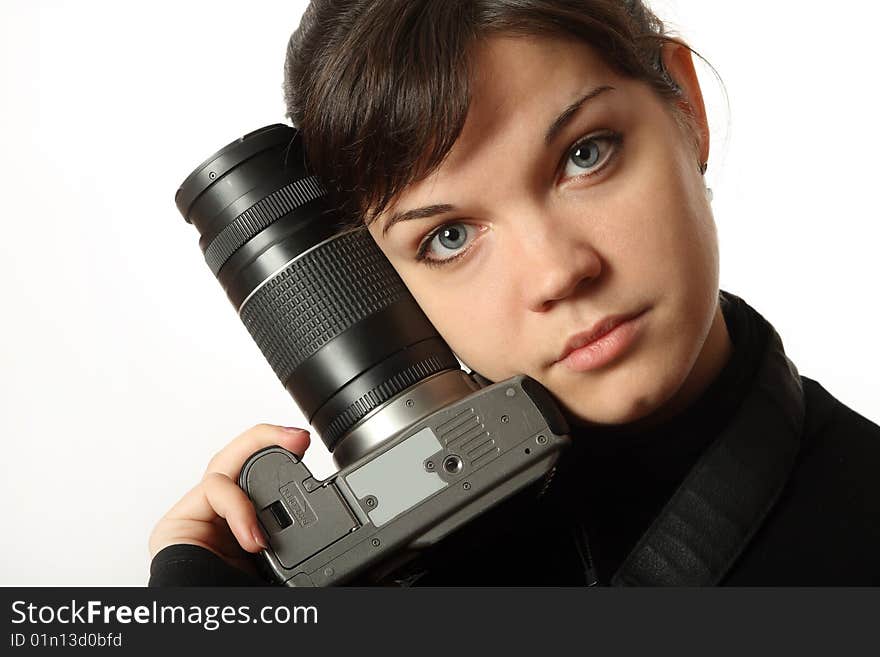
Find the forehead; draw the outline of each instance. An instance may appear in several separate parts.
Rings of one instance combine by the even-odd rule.
[[[427,204],[439,194],[460,187],[462,180],[471,179],[474,172],[486,166],[498,154],[509,149],[542,148],[546,129],[562,110],[592,88],[609,83],[619,90],[626,83],[605,62],[590,45],[572,38],[503,35],[490,37],[479,42],[472,55],[470,89],[471,99],[463,130],[442,164],[424,179],[413,183],[403,190],[383,214],[384,218],[394,213]]]
[[[474,53],[471,81],[471,101],[463,132],[450,155],[450,163],[454,163],[454,156],[500,135],[520,129],[541,132],[558,112],[590,88],[617,81],[617,77],[590,45],[572,38],[520,36],[500,36],[486,39]]]
[[[500,35],[481,40],[472,54],[472,107],[480,106],[481,101],[492,98],[519,97],[525,100],[524,92],[528,94],[536,88],[542,88],[548,91],[563,84],[582,83],[613,75],[611,70],[593,47],[586,43],[570,37],[556,36],[512,36]]]

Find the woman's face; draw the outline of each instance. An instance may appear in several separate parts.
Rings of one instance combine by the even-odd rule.
[[[471,105],[462,134],[441,166],[428,177],[406,188],[369,230],[434,325],[464,363],[495,382],[522,372],[546,385],[575,422],[604,424],[651,423],[684,407],[711,381],[726,361],[730,342],[717,300],[719,267],[716,229],[698,165],[709,157],[703,105],[689,53],[685,49],[664,47],[664,62],[695,108],[703,130],[699,154],[661,100],[646,85],[614,74],[588,45],[570,40],[492,37],[476,53]],[[597,369],[576,370],[557,360],[570,337],[590,328],[607,316],[642,311],[633,343],[621,355]],[[427,206],[451,206],[434,215],[401,221],[382,234],[390,216]],[[559,124],[557,117],[576,100],[600,87],[611,87],[588,100]]]

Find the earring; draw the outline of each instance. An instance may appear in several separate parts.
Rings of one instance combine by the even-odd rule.
[[[701,175],[705,175],[708,167],[708,162],[704,162],[699,165],[699,170]],[[714,197],[713,191],[710,187],[706,186],[706,193],[709,201],[712,202]]]

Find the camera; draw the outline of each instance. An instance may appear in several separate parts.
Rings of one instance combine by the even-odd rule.
[[[333,456],[338,471],[320,482],[296,455],[276,445],[252,454],[241,469],[238,483],[252,501],[270,545],[257,556],[261,570],[269,581],[290,586],[322,586],[383,581],[473,524],[487,521],[490,509],[543,494],[570,439],[567,422],[549,391],[532,378],[521,374],[496,383],[465,371],[365,228],[348,226],[320,181],[310,171],[298,129],[277,123],[246,134],[206,159],[184,180],[174,199],[185,220],[198,228],[203,255],[265,359]],[[463,298],[461,312],[467,313],[467,299]]]

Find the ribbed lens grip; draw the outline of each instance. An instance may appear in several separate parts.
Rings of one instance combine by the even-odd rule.
[[[325,192],[319,183],[317,177],[313,176],[292,182],[262,199],[237,217],[218,234],[205,251],[205,260],[215,276],[230,256],[249,240],[275,221],[312,200],[323,196]]]
[[[331,340],[361,320],[396,302],[409,292],[401,279],[365,230],[361,229],[340,236],[311,249],[293,261],[254,291],[240,309],[240,317],[281,382],[285,383],[297,367]]]

